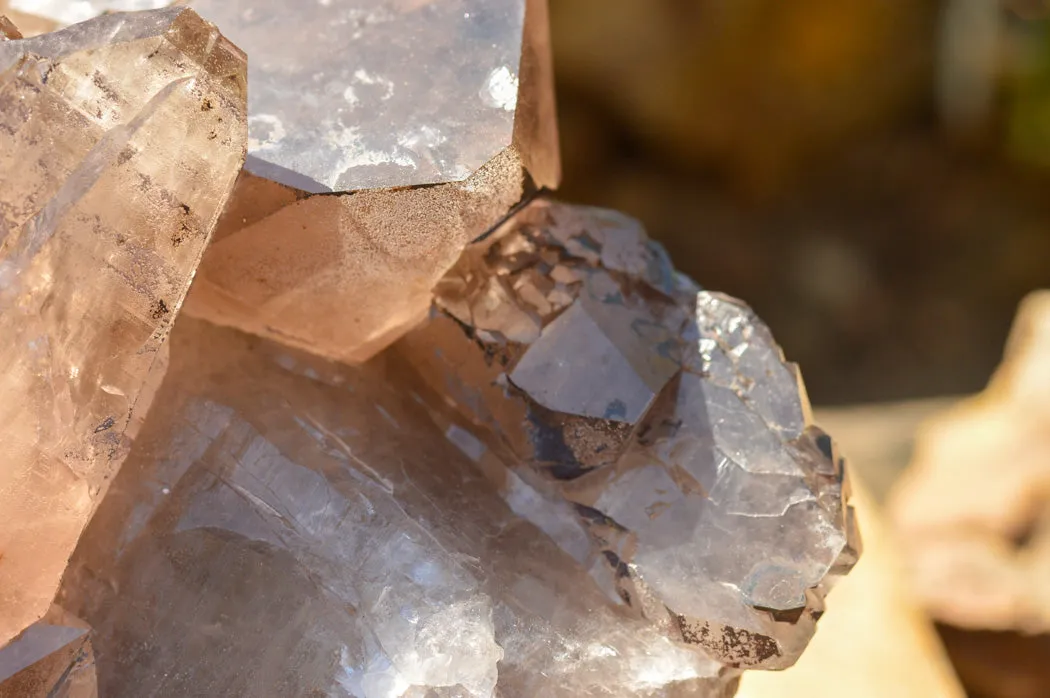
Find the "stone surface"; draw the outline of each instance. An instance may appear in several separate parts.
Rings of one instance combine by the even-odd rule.
[[[148,419],[71,562],[59,598],[62,606],[91,624],[100,696],[243,695],[394,697],[440,697],[725,696],[736,678],[700,649],[673,641],[604,594],[580,563],[534,525],[515,514],[492,484],[432,420],[413,388],[413,375],[383,356],[359,368],[342,367],[185,316],[171,334],[171,364]]]
[[[828,437],[811,424],[808,403],[795,366],[785,362],[767,329],[741,302],[699,289],[675,273],[663,252],[632,219],[609,211],[568,206],[541,199],[530,204],[488,240],[472,247],[438,287],[430,320],[399,343],[398,353],[428,380],[430,405],[466,453],[478,458],[489,449],[511,468],[484,468],[514,509],[541,527],[584,566],[611,601],[643,617],[673,639],[702,646],[728,665],[779,668],[793,663],[809,639],[829,585],[854,564],[859,548],[842,460]]]
[[[0,338],[0,454],[0,513],[0,645],[45,613],[77,538],[127,449],[130,413],[148,406],[147,376],[185,294],[244,157],[246,139],[245,57],[193,11],[178,8],[134,15],[112,15],[35,38],[0,42]]]
[[[913,460],[892,495],[890,511],[909,563],[916,594],[936,620],[962,628],[1050,633],[1050,385],[1050,291],[1040,291],[1029,296],[1020,306],[1002,363],[983,393],[960,403],[929,420],[919,431]]]
[[[315,4],[304,15],[301,4],[282,0],[256,3],[248,12],[231,3],[194,0],[193,5],[224,23],[250,54],[265,57],[252,64],[250,118],[255,126],[248,162],[186,308],[194,315],[344,361],[365,361],[426,315],[432,288],[469,242],[497,225],[515,205],[541,187],[554,187],[560,179],[546,0],[399,2],[388,0]],[[288,22],[290,15],[316,29],[274,46],[272,28]],[[355,191],[337,196],[309,194],[333,189]]]

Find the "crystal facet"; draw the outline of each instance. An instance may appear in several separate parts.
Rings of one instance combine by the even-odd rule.
[[[601,592],[577,561],[510,508],[472,462],[435,425],[421,401],[413,398],[411,375],[382,357],[360,368],[340,367],[189,318],[182,318],[171,337],[171,365],[145,426],[72,560],[59,597],[63,606],[92,625],[101,695],[328,695],[364,698],[447,696],[452,697],[717,696],[736,679],[703,651],[668,638]]]
[[[523,0],[462,0],[430,2],[395,0],[336,0],[307,3],[278,0],[232,3],[225,0],[190,0],[193,7],[217,23],[242,48],[261,59],[250,63],[250,139],[247,171],[308,192],[345,191],[438,183],[465,179],[511,143],[517,101],[524,20]],[[294,22],[296,33],[284,30]]]
[[[0,42],[0,297],[0,453],[0,513],[0,645],[45,613],[79,534],[126,451],[130,413],[148,405],[147,375],[185,294],[245,155],[245,56],[191,10],[174,8],[136,15],[110,15],[51,34]]]
[[[91,19],[105,12],[122,12],[159,9],[171,4],[171,0],[7,0],[12,9],[52,20],[63,25],[81,22]]]
[[[471,248],[438,287],[432,318],[398,345],[403,356],[423,373],[436,394],[432,407],[440,413],[451,402],[474,440],[487,445],[512,467],[513,485],[502,471],[493,473],[509,501],[520,499],[522,486],[549,503],[537,525],[551,527],[549,508],[562,501],[560,527],[582,526],[589,532],[590,548],[579,559],[614,599],[644,615],[676,639],[699,644],[730,665],[780,667],[792,663],[810,637],[830,581],[850,568],[859,545],[845,497],[843,464],[826,435],[810,423],[808,404],[794,365],[786,363],[767,329],[742,302],[697,288],[674,272],[661,248],[647,240],[639,225],[621,214],[537,200],[488,240]]]
[[[336,1],[305,6],[289,0],[258,0],[247,13],[237,4],[195,0],[191,4],[228,21],[231,36],[250,53],[266,57],[250,67],[250,118],[254,129],[247,170],[240,178],[231,207],[204,262],[187,308],[191,314],[344,361],[365,361],[426,315],[432,288],[469,242],[497,225],[513,207],[540,187],[556,185],[559,175],[546,0]],[[274,46],[272,29],[292,17],[318,28]],[[314,193],[332,190],[345,193],[334,196]]]
[[[97,681],[88,625],[54,605],[44,617],[25,630],[19,637],[0,649],[0,698],[34,698],[38,696],[52,698],[97,698]]]

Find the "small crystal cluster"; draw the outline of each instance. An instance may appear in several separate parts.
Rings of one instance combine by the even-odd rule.
[[[550,535],[589,572],[597,586],[680,641],[700,645],[726,664],[778,668],[792,664],[810,637],[828,585],[856,562],[858,541],[844,487],[844,465],[828,436],[812,425],[797,368],[785,362],[767,328],[739,301],[700,289],[674,271],[661,247],[649,241],[636,222],[618,213],[539,200],[528,205],[491,238],[473,247],[436,288],[432,318],[402,340],[399,349],[433,389],[435,409],[449,404],[468,426],[459,439],[467,453],[479,458],[481,442],[511,467],[491,475],[512,507],[529,502],[519,513]]]
[[[842,462],[828,436],[812,425],[797,369],[784,361],[768,330],[745,305],[682,278],[635,221],[613,212],[555,203],[545,194],[559,179],[545,0],[286,0],[155,2],[13,0],[26,33],[86,20],[30,39],[0,14],[0,397],[0,696],[280,695],[369,698],[718,697],[731,695],[741,669],[790,666],[809,640],[831,584],[853,565],[859,550]]]

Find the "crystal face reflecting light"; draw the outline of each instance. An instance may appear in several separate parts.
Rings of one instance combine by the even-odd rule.
[[[253,1],[250,10],[227,0],[192,0],[191,5],[220,26],[250,55],[265,57],[249,63],[250,100],[248,172],[308,191],[343,191],[462,181],[510,143],[513,129],[524,23],[523,0],[457,0],[453,2],[405,2],[401,0],[335,0],[303,3],[274,0]]]

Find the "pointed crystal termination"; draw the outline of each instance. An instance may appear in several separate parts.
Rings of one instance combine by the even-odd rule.
[[[523,209],[489,239],[472,247],[439,285],[430,321],[405,337],[396,347],[437,393],[431,405],[440,418],[513,465],[509,472],[489,471],[511,505],[528,499],[547,501],[544,513],[530,518],[545,529],[570,526],[569,516],[589,531],[590,549],[579,557],[611,597],[645,617],[675,640],[698,644],[730,666],[778,668],[792,664],[809,640],[829,585],[852,566],[859,551],[843,464],[829,438],[810,423],[808,403],[795,366],[785,362],[768,329],[740,301],[701,290],[674,272],[661,247],[649,241],[638,223],[616,213],[537,200]],[[555,523],[550,512],[560,502],[563,519]]]
[[[336,0],[308,5],[293,0],[254,0],[247,5],[219,0],[191,0],[190,4],[219,23],[255,59],[250,66],[250,144],[247,165],[186,306],[191,314],[343,361],[365,361],[426,315],[433,287],[468,243],[498,224],[514,206],[538,188],[557,186],[559,170],[546,0]],[[283,30],[291,22],[299,28],[293,37]]]
[[[73,3],[69,0],[6,0],[12,9],[50,20],[64,26],[92,19],[105,12],[123,12],[159,9],[171,4],[171,0],[77,0]],[[0,0],[1,5],[5,0]]]
[[[90,628],[82,621],[72,616],[56,606],[52,607],[44,617],[29,627],[14,640],[0,649],[0,698],[98,698],[93,651],[89,636]]]
[[[23,36],[16,26],[7,16],[0,14],[0,41],[23,39]]]
[[[0,15],[5,16],[8,22],[17,28],[18,36],[12,36],[0,28],[0,40],[29,37],[53,31],[59,27],[59,23],[47,18],[25,13],[11,6],[7,0],[0,0]]]
[[[145,381],[242,164],[247,136],[245,56],[191,9],[177,8],[133,15],[115,14],[31,39],[0,41],[0,367],[0,513],[0,646],[46,612],[70,553],[107,483],[125,454],[130,413],[146,407]]]
[[[412,376],[387,364],[386,354],[359,368],[340,366],[183,315],[171,335],[169,371],[129,456],[85,533],[63,580],[59,603],[93,627],[90,639],[98,661],[99,694],[111,698],[151,695],[248,695],[446,698],[721,697],[736,677],[700,650],[674,642],[603,594],[582,566],[540,530],[515,514],[473,462],[439,430],[412,391]],[[574,519],[562,535],[586,543],[586,532]]]

